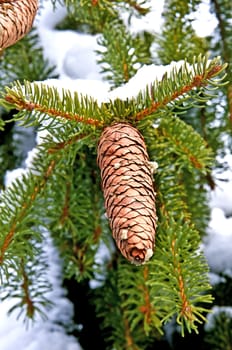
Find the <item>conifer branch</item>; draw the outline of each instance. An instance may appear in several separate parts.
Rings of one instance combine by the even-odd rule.
[[[95,120],[91,118],[86,118],[77,114],[73,114],[59,110],[50,108],[48,108],[37,103],[29,102],[19,98],[15,98],[12,96],[6,95],[5,97],[5,101],[10,104],[15,106],[18,110],[26,110],[32,112],[32,111],[39,112],[43,113],[55,118],[58,117],[64,118],[64,119],[91,125],[98,126],[102,124],[99,120]]]
[[[152,141],[152,145],[149,145],[151,156],[158,162],[159,166],[158,174],[156,176],[156,186],[159,221],[155,254],[149,265],[150,276],[147,285],[151,287],[151,301],[156,313],[164,323],[176,313],[177,321],[181,326],[183,335],[185,326],[189,332],[193,330],[197,332],[197,328],[196,323],[204,321],[203,313],[205,309],[201,305],[212,301],[210,294],[205,294],[205,290],[210,290],[206,268],[201,254],[197,252],[199,241],[199,235],[192,224],[191,209],[186,197],[185,183],[182,176],[187,166],[188,172],[188,183],[195,182],[190,177],[196,177],[196,170],[191,169],[192,165],[188,167],[189,156],[182,158],[181,152],[186,150],[176,149],[172,142],[179,137],[175,135],[175,127],[170,126],[170,135],[172,128],[174,138],[163,138],[162,125],[169,124],[169,118],[162,120],[158,128],[155,128],[149,136]],[[205,149],[206,161],[204,167],[210,164],[211,158],[209,149],[201,144],[200,136],[198,135],[196,143],[196,148],[200,147],[197,152],[200,153]],[[191,141],[187,140],[187,144],[194,152],[194,147]],[[170,124],[181,121],[184,127],[184,122],[177,117]],[[182,128],[180,124],[177,128],[181,132]],[[185,131],[190,134],[194,131],[193,130]],[[195,281],[193,287],[191,279]],[[198,172],[203,170],[198,167]],[[173,270],[169,271],[172,265]],[[177,159],[182,159],[180,163]],[[181,136],[179,139],[181,145]],[[195,136],[191,136],[193,140]],[[172,300],[176,300],[174,304]]]
[[[29,189],[32,190],[28,193],[26,190],[24,193],[21,193],[21,207],[13,218],[13,221],[10,223],[10,227],[8,232],[5,236],[1,244],[0,251],[0,265],[4,264],[4,259],[6,252],[13,241],[14,237],[17,232],[18,227],[28,213],[29,208],[32,206],[37,196],[44,188],[46,183],[54,169],[56,163],[54,159],[50,161],[48,167],[44,170],[44,174],[39,178],[39,183],[36,182],[32,188]],[[31,180],[24,178],[25,183]],[[6,197],[7,192],[3,195]]]
[[[72,93],[68,90],[63,89],[60,94],[56,87],[51,87],[45,84],[36,83],[32,83],[25,81],[23,86],[18,80],[12,88],[8,87],[5,88],[5,92],[2,92],[2,98],[0,102],[7,108],[15,108],[21,111],[20,118],[22,113],[25,121],[27,115],[31,125],[35,125],[42,124],[43,120],[48,120],[50,115],[50,126],[54,126],[58,124],[61,126],[62,120],[65,121],[73,122],[73,126],[79,122],[86,125],[97,126],[101,126],[102,124],[103,113],[104,109],[99,107],[96,101],[90,97],[81,95],[76,92]],[[35,118],[30,117],[32,111]],[[29,114],[25,114],[26,111]]]
[[[150,273],[153,264],[151,259],[151,262],[142,268],[138,270],[133,270],[132,275],[127,272],[129,266],[125,263],[119,264],[118,269],[118,282],[120,289],[120,296],[122,300],[122,306],[125,310],[127,316],[131,331],[134,335],[135,330],[139,328],[147,336],[151,336],[151,333],[154,328],[159,332],[157,333],[162,334],[161,323],[161,319],[165,316],[160,311],[154,304],[149,283],[151,277]]]
[[[0,265],[3,265],[6,253],[14,239],[15,236],[20,228],[21,224],[26,218],[38,196],[44,189],[48,181],[52,175],[60,157],[60,153],[54,155],[55,152],[62,151],[64,147],[70,146],[73,142],[73,138],[61,146],[56,147],[54,146],[49,149],[46,148],[46,142],[38,148],[41,153],[39,153],[38,159],[35,159],[30,172],[22,177],[22,183],[18,180],[2,194],[2,200],[4,204],[1,208],[3,230],[7,230],[5,236],[3,234],[0,246]],[[53,157],[48,158],[45,165],[41,164],[41,156],[44,157],[44,152],[53,155]],[[11,208],[16,205],[15,211],[13,213]],[[7,227],[3,224],[6,220],[8,222]],[[11,213],[9,218],[9,209]],[[78,139],[76,135],[74,139]]]
[[[141,92],[136,98],[126,101],[115,100],[108,103],[103,103],[99,107],[96,101],[86,96],[79,96],[77,92],[72,95],[69,90],[63,90],[61,95],[56,88],[40,84],[25,82],[23,86],[18,82],[13,88],[6,87],[5,91],[2,95],[1,103],[6,107],[11,108],[15,108],[21,110],[33,111],[40,116],[39,123],[49,115],[55,120],[60,122],[65,119],[71,122],[100,127],[118,120],[125,118],[129,121],[137,122],[151,115],[161,113],[171,112],[174,108],[176,114],[181,113],[185,110],[197,104],[205,103],[212,96],[206,91],[215,89],[224,84],[223,77],[215,78],[225,69],[226,65],[220,64],[218,58],[208,62],[207,57],[198,57],[196,62],[192,66],[188,67],[186,62],[178,71],[175,67],[168,76],[166,74],[161,81],[155,81],[150,88],[145,93]]]
[[[210,84],[215,85],[212,79],[217,75],[223,70],[225,69],[226,65],[222,65],[215,62],[215,64],[211,63],[209,68],[201,67],[206,69],[200,74],[192,74],[183,66],[181,71],[178,73],[173,71],[170,78],[166,76],[163,77],[162,81],[158,82],[155,82],[150,91],[151,101],[149,107],[144,108],[143,110],[136,113],[133,117],[137,121],[141,120],[150,115],[169,105],[173,102],[177,101],[178,105],[182,99],[184,101],[188,98],[192,98],[195,96],[188,94],[192,91],[194,92],[195,89],[203,88]],[[173,80],[178,78],[177,74],[179,74],[181,78],[185,75],[189,76],[187,84],[183,84],[183,80],[179,82]],[[197,99],[201,100],[196,92],[196,101]],[[159,101],[154,101],[157,96]],[[188,106],[191,107],[191,101]],[[163,93],[162,94],[162,89],[165,89]],[[168,87],[169,91],[165,88]],[[224,77],[220,79],[224,80]]]
[[[9,313],[13,312],[14,310],[19,309],[19,317],[25,312],[25,321],[27,321],[34,318],[36,312],[40,312],[40,316],[47,317],[43,310],[45,306],[47,310],[52,302],[47,299],[46,293],[51,289],[51,285],[47,279],[47,275],[48,265],[46,261],[47,257],[42,248],[41,241],[36,240],[34,235],[33,239],[30,237],[31,244],[33,245],[33,252],[29,252],[22,254],[16,255],[13,262],[9,261],[7,268],[11,270],[9,274],[7,270],[1,281],[5,293],[1,296],[1,300],[5,300],[9,297],[16,298],[16,303],[9,309]],[[23,244],[25,245],[29,242],[24,241]]]
[[[172,225],[166,221],[161,223],[161,229],[159,238],[163,241],[161,245],[157,241],[156,254],[152,263],[157,268],[150,272],[153,277],[149,282],[152,296],[155,307],[164,311],[167,306],[168,308],[162,321],[165,322],[175,314],[177,321],[181,326],[182,335],[184,335],[185,326],[190,333],[192,329],[197,333],[197,327],[196,323],[201,323],[205,319],[202,313],[208,310],[201,305],[212,302],[212,298],[210,294],[206,294],[206,290],[210,290],[207,273],[206,264],[203,259],[202,253],[196,252],[199,242],[199,238],[196,231],[189,224],[182,221],[175,222],[171,219]],[[185,238],[185,248],[181,242]],[[160,300],[159,295],[161,295],[163,300]],[[166,233],[166,237],[162,236]],[[165,283],[168,279],[169,283]]]
[[[186,123],[179,118],[170,116],[169,118],[164,118],[160,123],[159,128],[156,129],[157,134],[169,143],[171,148],[170,150],[174,153],[179,156],[178,163],[182,162],[182,166],[188,167],[189,168],[193,167],[199,170],[204,173],[206,173],[212,164],[213,158],[213,154],[212,150],[208,147],[207,143],[201,137],[190,125],[186,125]]]
[[[100,195],[98,191],[99,185],[94,168],[97,167],[96,160],[85,145],[81,139],[80,142],[67,144],[65,149],[61,149],[61,153],[65,160],[63,158],[62,175],[61,179],[56,180],[60,182],[60,190],[58,194],[55,190],[56,184],[50,183],[51,197],[55,196],[55,209],[48,210],[47,215],[51,223],[50,225],[55,244],[59,247],[64,263],[64,272],[67,277],[75,276],[78,281],[88,278],[92,278],[95,270],[99,268],[95,260],[95,251],[97,250],[102,238],[102,214],[103,209]],[[72,164],[72,169],[66,164]],[[47,143],[48,149],[52,147]],[[87,138],[88,142],[91,139]]]

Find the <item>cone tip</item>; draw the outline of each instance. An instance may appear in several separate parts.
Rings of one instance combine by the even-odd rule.
[[[150,260],[150,259],[153,255],[153,251],[151,248],[145,249],[139,249],[135,247],[130,251],[130,260],[133,264],[138,265],[142,265],[146,263],[146,262]]]

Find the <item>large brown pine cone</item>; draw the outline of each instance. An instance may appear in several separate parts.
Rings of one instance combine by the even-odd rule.
[[[106,211],[115,241],[123,256],[125,256],[129,261],[138,265],[147,262],[153,254],[157,216],[155,206],[155,192],[153,186],[153,182],[152,173],[144,140],[142,136],[137,129],[126,123],[117,123],[104,129],[99,141],[97,161],[101,171],[102,186],[105,202]]]
[[[12,45],[28,33],[32,26],[34,18],[36,14],[38,6],[38,0],[0,0],[0,50]]]

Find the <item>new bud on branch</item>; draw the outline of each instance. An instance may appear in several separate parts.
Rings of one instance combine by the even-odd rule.
[[[105,128],[99,140],[97,161],[101,171],[102,186],[105,202],[105,207],[112,233],[117,245],[123,256],[133,263],[139,265],[144,263],[150,259],[153,254],[155,239],[156,223],[157,219],[155,205],[155,193],[153,185],[153,178],[145,143],[143,137],[137,129],[126,123],[117,123]]]
[[[38,5],[38,0],[0,0],[0,50],[12,45],[28,33],[31,28],[37,11]]]

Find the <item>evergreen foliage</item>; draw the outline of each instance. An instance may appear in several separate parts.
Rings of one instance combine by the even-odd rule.
[[[223,59],[212,57],[206,52],[212,43],[196,36],[191,24],[191,15],[201,1],[166,0],[164,11],[164,29],[160,38],[147,33],[132,35],[130,28],[130,17],[145,15],[149,10],[144,1],[81,1],[65,0],[69,15],[65,26],[74,19],[79,29],[86,24],[92,33],[98,33],[100,46],[99,59],[105,77],[111,84],[112,89],[127,82],[143,64],[153,63],[151,46],[154,42],[159,48],[155,60],[162,64],[170,63],[170,58],[181,62],[173,66],[171,71],[132,98],[123,100],[117,99],[101,103],[78,92],[62,91],[37,81],[50,77],[53,71],[42,57],[42,51],[37,46],[37,37],[33,32],[11,48],[5,50],[1,59],[0,94],[0,103],[5,112],[15,110],[19,111],[9,118],[25,127],[31,126],[38,130],[47,130],[43,142],[35,148],[33,162],[22,177],[14,182],[12,186],[0,193],[0,277],[3,288],[3,298],[15,297],[19,300],[15,307],[28,318],[34,318],[37,311],[43,312],[49,302],[43,295],[50,287],[45,280],[46,255],[43,251],[43,244],[46,240],[46,229],[50,232],[62,258],[64,278],[82,283],[97,280],[100,285],[89,293],[100,321],[104,339],[107,349],[143,350],[149,349],[164,336],[164,324],[174,319],[184,337],[193,331],[197,333],[200,324],[204,323],[213,300],[208,274],[209,269],[200,247],[202,237],[206,231],[209,215],[207,196],[208,186],[213,186],[211,171],[216,166],[215,158],[223,149],[222,135],[229,134],[228,115],[231,111],[230,83],[226,83],[225,74],[231,75],[231,54],[227,40],[232,30],[221,31],[224,46],[217,48]],[[158,226],[154,256],[146,265],[139,267],[132,266],[115,250],[104,211],[99,170],[96,163],[97,144],[103,128],[119,121],[128,122],[139,129],[145,139],[150,159],[159,163],[159,168],[154,177],[154,184],[157,195]],[[229,25],[228,1],[223,1],[217,15],[223,11],[222,23]],[[110,258],[100,262],[95,258],[103,244],[109,249]],[[222,337],[226,336],[231,320],[224,322],[227,315],[221,315],[219,320]],[[122,9],[130,15],[126,25],[120,15]],[[27,63],[22,64],[16,59],[19,54],[25,56]],[[216,105],[225,106],[223,112],[217,113]],[[230,333],[225,344],[231,341]],[[215,8],[218,3],[213,0]]]
[[[106,79],[111,82],[113,87],[117,87],[126,82],[132,77],[133,77],[142,64],[148,64],[152,62],[148,55],[147,46],[142,36],[134,37],[127,30],[124,24],[115,20],[113,24],[111,23],[105,25],[102,35],[98,42],[102,46],[102,50],[97,52],[102,56],[99,62],[103,66],[102,73],[106,73]],[[116,40],[111,40],[113,36]]]

